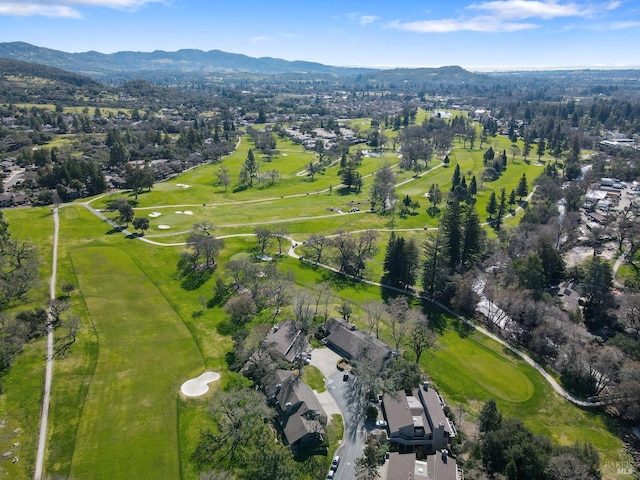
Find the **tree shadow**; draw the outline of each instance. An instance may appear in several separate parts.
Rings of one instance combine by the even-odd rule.
[[[438,217],[439,217],[441,213],[441,209],[438,209],[440,208],[433,206],[431,206],[427,208],[427,214],[433,218]]]
[[[426,299],[422,299],[422,310],[427,316],[429,320],[429,328],[433,331],[441,335],[443,334],[446,329],[448,325],[448,320],[445,314],[439,309],[434,309],[430,301]]]
[[[195,290],[202,286],[206,281],[210,279],[212,275],[212,270],[210,269],[208,270],[196,270],[188,273],[182,277],[181,286],[184,290],[190,291]]]

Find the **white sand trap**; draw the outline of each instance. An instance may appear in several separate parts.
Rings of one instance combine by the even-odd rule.
[[[190,188],[191,186],[187,184],[177,183],[179,184],[176,184],[177,187],[184,188]]]
[[[149,217],[156,218],[162,215],[160,212],[155,212],[155,211],[153,212],[148,214]]]
[[[161,224],[162,225],[158,225],[157,228],[163,230],[170,229],[171,227],[169,225]]]
[[[181,391],[185,396],[192,397],[200,396],[206,393],[209,389],[209,383],[219,380],[220,374],[213,371],[206,371],[198,377],[188,380],[182,384]]]
[[[289,155],[285,153],[282,154],[283,157],[287,157]]]
[[[193,212],[189,210],[188,210],[181,212],[185,215],[193,215]]]
[[[182,211],[176,211],[173,213],[177,214],[181,214],[184,212]]]

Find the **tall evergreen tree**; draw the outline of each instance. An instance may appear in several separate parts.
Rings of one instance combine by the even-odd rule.
[[[524,172],[522,176],[520,179],[516,189],[516,194],[520,197],[520,201],[524,197],[528,195],[528,186],[527,182],[526,175]]]
[[[486,206],[486,210],[489,215],[489,219],[491,219],[492,215],[496,213],[498,208],[498,205],[496,195],[494,191],[492,191],[490,195],[489,200]]]
[[[462,218],[462,206],[458,200],[455,198],[449,202],[449,203],[440,223],[440,227],[442,230],[442,235],[444,243],[444,250],[447,256],[448,266],[451,271],[455,271],[461,260]]]
[[[477,183],[475,175],[474,174],[470,182],[468,191],[469,193],[469,195],[474,196],[477,194]]]
[[[456,164],[453,175],[452,176],[452,182],[451,191],[455,191],[455,188],[460,184],[461,180],[461,175],[460,168],[459,164]]]
[[[463,269],[470,268],[474,263],[478,261],[484,252],[485,240],[485,232],[481,225],[479,216],[474,206],[470,205],[465,208],[460,257],[460,264]]]
[[[447,263],[441,231],[439,228],[437,233],[428,235],[423,245],[424,259],[422,267],[422,283],[424,291],[431,295],[436,294],[444,290],[448,276]]]

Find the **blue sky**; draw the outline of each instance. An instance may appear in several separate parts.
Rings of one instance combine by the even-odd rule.
[[[575,67],[640,68],[640,0],[496,0],[350,1],[260,0],[0,0],[0,42],[21,41],[44,47],[71,52],[97,51],[105,53],[126,50],[132,51],[175,50],[186,48],[209,50],[215,49],[257,57],[268,56],[290,60],[304,60],[339,66],[412,67],[432,67],[458,65],[471,70],[522,68],[570,68]]]

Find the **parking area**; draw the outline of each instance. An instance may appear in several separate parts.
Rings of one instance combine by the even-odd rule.
[[[337,354],[328,348],[324,347],[325,348],[317,348],[312,350],[310,363],[321,371],[325,378],[328,378],[337,371],[337,363],[341,357]]]
[[[341,410],[330,392],[333,381],[330,376],[338,371],[336,366],[340,357],[328,348],[319,348],[312,350],[309,364],[318,368],[326,379],[327,390],[322,393],[314,392],[330,421],[332,415],[337,414],[342,415]]]

